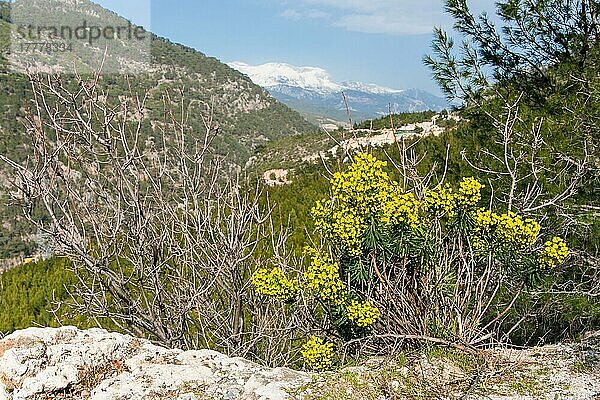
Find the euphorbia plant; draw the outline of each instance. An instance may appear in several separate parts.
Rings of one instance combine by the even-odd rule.
[[[312,211],[317,231],[325,244],[319,249],[307,248],[310,264],[298,279],[298,290],[316,299],[321,308],[318,328],[345,342],[368,336],[372,338],[436,339],[468,346],[478,344],[493,336],[497,323],[506,311],[490,317],[491,308],[507,310],[515,303],[498,304],[501,293],[513,293],[512,301],[536,282],[536,277],[561,264],[570,252],[563,240],[556,237],[540,245],[541,226],[535,221],[512,212],[498,213],[480,206],[483,184],[471,177],[465,178],[454,187],[446,184],[419,192],[404,192],[385,170],[386,163],[367,153],[358,153],[346,171],[337,173],[332,177],[330,196],[316,203]],[[278,273],[271,275],[282,278],[275,286],[287,287],[290,279]],[[268,295],[267,291],[256,285],[256,289]],[[260,271],[253,281],[266,272]]]

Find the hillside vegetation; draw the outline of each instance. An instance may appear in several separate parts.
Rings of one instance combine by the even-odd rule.
[[[144,117],[140,132],[142,142],[147,146],[160,146],[163,141],[171,141],[173,134],[162,131],[159,126],[166,113],[175,112],[180,122],[184,112],[183,128],[188,132],[204,131],[207,123],[212,127],[217,120],[221,128],[219,136],[214,138],[211,149],[215,157],[226,157],[227,163],[235,169],[244,164],[257,148],[272,140],[315,131],[316,127],[307,122],[296,112],[277,101],[243,75],[217,60],[188,47],[173,43],[152,34],[151,44],[152,72],[130,76],[108,74],[100,77],[100,83],[103,91],[115,97],[124,96],[129,97],[131,90],[140,96],[148,95],[143,112]],[[23,119],[32,106],[33,95],[29,81],[26,76],[12,73],[7,59],[11,26],[10,21],[10,5],[6,2],[0,1],[0,102],[0,154],[9,154],[21,161],[31,154],[29,143],[23,140]],[[0,214],[16,216],[15,222],[3,217],[4,224],[0,229],[0,260],[19,258],[35,254],[35,243],[30,240],[31,231],[20,217],[20,211],[3,198]],[[97,22],[110,23],[116,26],[127,22],[117,15],[89,2],[83,2],[75,9],[65,10],[59,17],[65,21],[82,19],[79,13],[91,8],[96,12],[89,23]],[[64,86],[74,88],[78,83],[76,77],[66,73],[59,77]],[[0,182],[4,188],[10,170],[5,164],[0,164]],[[50,5],[45,3],[41,10],[47,10]],[[123,54],[127,54],[128,48],[123,48]],[[183,101],[185,109],[180,108]]]
[[[207,347],[270,365],[327,371],[367,357],[396,354],[400,351],[448,348],[465,369],[478,368],[480,350],[502,344],[534,345],[571,339],[600,328],[600,201],[600,84],[598,4],[585,1],[500,1],[497,10],[504,28],[496,30],[487,17],[476,18],[463,1],[447,0],[446,5],[459,33],[471,40],[458,51],[448,33],[438,29],[427,64],[446,95],[463,101],[455,119],[441,119],[450,129],[436,136],[407,135],[384,147],[351,149],[314,162],[302,162],[303,154],[322,151],[352,132],[338,131],[329,136],[305,133],[290,138],[272,133],[262,145],[244,147],[259,173],[265,168],[285,167],[294,169],[290,184],[267,188],[256,174],[236,175],[212,151],[222,138],[208,126],[177,131],[177,113],[155,127],[171,140],[149,152],[144,138],[131,133],[151,129],[146,120],[131,123],[125,110],[130,103],[151,112],[159,108],[154,97],[139,101],[132,93],[97,101],[105,83],[86,80],[82,102],[93,109],[91,129],[71,129],[71,120],[80,125],[79,101],[59,102],[56,97],[70,98],[75,88],[34,77],[23,81],[40,98],[47,98],[56,107],[41,107],[40,115],[22,118],[34,157],[26,165],[17,153],[1,153],[17,178],[14,199],[25,211],[22,218],[52,239],[64,261],[52,260],[20,267],[0,276],[0,330],[10,331],[30,322],[49,323],[49,290],[65,303],[57,319],[81,324],[80,314],[111,328],[152,340],[165,346],[188,349]],[[371,122],[380,129],[431,118],[430,113],[394,115]],[[382,391],[381,382],[369,374],[359,379],[351,374],[332,378],[352,391],[366,380]],[[46,274],[50,283],[27,286]],[[90,166],[73,173],[64,166]],[[475,378],[468,390],[486,385]],[[109,147],[97,131],[112,141]],[[86,143],[85,151],[72,143]],[[259,123],[277,123],[274,117]]]

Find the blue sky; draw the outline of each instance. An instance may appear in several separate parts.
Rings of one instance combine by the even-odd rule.
[[[434,26],[450,27],[451,21],[443,12],[443,0],[202,0],[95,0],[96,2],[173,41],[187,45],[225,62],[238,61],[254,64],[269,62],[283,62],[300,66],[316,66],[326,69],[335,81],[353,80],[379,84],[395,88],[422,88],[439,94],[439,90],[420,60],[429,50]],[[477,10],[492,12],[494,0],[472,0],[468,2]]]

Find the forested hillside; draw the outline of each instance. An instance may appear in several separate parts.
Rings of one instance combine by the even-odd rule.
[[[129,76],[110,74],[101,76],[100,81],[103,91],[115,97],[126,96],[132,91],[141,98],[147,95],[143,112],[144,118],[140,133],[146,146],[160,146],[164,139],[171,141],[172,137],[164,137],[158,126],[165,118],[166,113],[177,113],[179,122],[183,120],[182,129],[189,133],[206,131],[206,124],[213,125],[218,120],[221,134],[214,138],[211,148],[215,156],[225,158],[233,169],[243,165],[258,147],[274,139],[306,133],[318,129],[306,121],[297,113],[277,101],[243,75],[217,60],[191,48],[172,43],[165,39],[152,35],[151,48],[152,72]],[[6,58],[9,46],[10,29],[10,5],[6,2],[0,1],[0,94],[0,154],[10,154],[21,161],[30,154],[29,144],[23,140],[23,118],[33,105],[31,86],[26,76],[11,72]],[[4,225],[0,230],[0,260],[33,255],[36,251],[36,246],[29,236],[33,233],[21,219],[19,210],[10,206],[3,189],[0,215],[4,216]],[[74,9],[66,9],[62,18],[76,20],[81,17],[77,10],[93,9],[95,13],[89,23],[97,21],[114,21],[113,25],[126,22],[123,18],[89,2],[83,2]],[[60,79],[65,86],[72,87],[77,84],[74,74],[61,74]],[[8,172],[7,166],[3,164],[0,168],[0,182],[6,183]]]

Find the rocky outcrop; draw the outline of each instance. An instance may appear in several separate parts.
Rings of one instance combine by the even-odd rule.
[[[10,400],[52,398],[85,399],[232,399],[272,400],[290,398],[289,392],[312,380],[308,374],[284,368],[267,369],[244,359],[232,358],[211,350],[184,351],[167,349],[154,345],[148,341],[98,329],[82,331],[71,326],[57,329],[32,328],[13,333],[0,341],[0,400]]]
[[[32,328],[13,333],[0,341],[0,400],[43,399],[141,399],[207,399],[240,400],[299,399],[307,400],[326,399],[369,399],[388,400],[420,398],[425,399],[516,400],[548,399],[589,400],[600,399],[600,332],[588,335],[579,343],[549,345],[524,349],[498,348],[475,354],[461,353],[442,348],[429,352],[365,360],[360,366],[347,367],[339,371],[312,375],[284,368],[268,369],[241,358],[231,358],[211,350],[182,351],[165,349],[147,341],[98,329],[82,331],[72,327],[55,329]]]
[[[285,169],[272,169],[264,172],[263,177],[265,184],[271,187],[280,186],[293,183],[288,178],[289,171]]]

